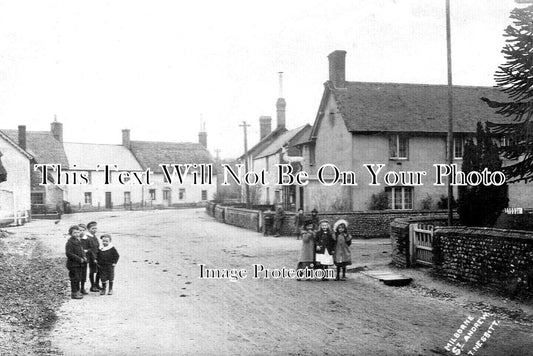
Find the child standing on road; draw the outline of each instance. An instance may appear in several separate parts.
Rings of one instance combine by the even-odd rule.
[[[90,247],[89,240],[86,233],[86,225],[84,224],[79,224],[78,226],[80,230],[80,241],[84,249],[85,254],[86,256],[89,260],[88,255]],[[89,293],[85,290],[85,284],[87,277],[87,271],[88,267],[87,262],[86,262],[82,265],[80,279],[81,277],[81,291],[80,289],[81,294],[86,295]]]
[[[302,240],[302,247],[299,260],[297,267],[298,270],[302,270],[306,268],[312,268],[314,263],[314,242],[315,234],[313,221],[309,220],[304,223],[304,229],[300,232],[300,237]]]
[[[350,251],[349,247],[351,243],[352,238],[350,234],[348,234],[347,229],[348,224],[346,220],[341,219],[334,223],[335,237],[334,236],[335,244],[335,248],[334,261],[337,269],[336,274],[336,280],[346,281],[346,266],[352,264]],[[342,268],[342,278],[339,276]]]
[[[74,225],[69,228],[69,233],[70,237],[66,244],[65,249],[67,260],[66,266],[69,272],[69,276],[71,284],[71,295],[72,299],[82,299],[83,295],[80,292],[80,284],[82,280],[82,271],[83,265],[87,263],[87,261],[83,247],[80,241],[80,231],[78,225]]]
[[[99,269],[100,278],[102,282],[102,288],[99,295],[105,295],[106,291],[106,287],[109,281],[109,286],[108,295],[113,295],[114,269],[119,260],[119,256],[118,252],[111,242],[111,236],[106,234],[101,236],[102,243],[102,247],[99,249],[97,257]]]
[[[334,248],[334,242],[328,220],[324,219],[319,222],[319,229],[316,233],[315,240],[315,259],[316,263],[315,267],[319,269],[326,270],[330,266],[334,264],[333,260]],[[325,276],[322,280],[327,280]]]
[[[91,286],[90,291],[92,292],[96,292],[100,291],[99,286],[99,278],[97,262],[97,257],[99,246],[99,242],[96,236],[97,228],[97,223],[94,221],[92,221],[87,224],[87,231],[86,233],[88,241],[89,249],[88,253],[89,267],[89,278]]]

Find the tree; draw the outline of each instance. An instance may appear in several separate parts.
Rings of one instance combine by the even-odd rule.
[[[458,211],[462,225],[470,226],[493,226],[503,209],[508,206],[507,189],[507,183],[500,186],[491,185],[459,186],[459,194]],[[492,172],[501,170],[502,166],[502,161],[498,152],[498,148],[494,142],[488,130],[485,130],[482,124],[478,123],[477,128],[476,143],[472,140],[468,140],[465,146],[463,158],[462,171],[466,174],[473,171],[481,172],[486,168]]]
[[[481,98],[492,108],[497,109],[496,113],[505,117],[502,123],[488,123],[490,132],[506,138],[507,144],[501,147],[500,151],[504,158],[515,161],[503,168],[509,182],[522,181],[528,182],[533,181],[533,59],[533,6],[512,10],[510,18],[515,21],[506,28],[504,36],[507,42],[502,51],[507,62],[500,66],[495,75],[497,86],[507,97],[507,101],[496,101],[485,98]]]

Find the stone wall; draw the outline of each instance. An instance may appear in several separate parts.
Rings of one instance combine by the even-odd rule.
[[[228,224],[256,231],[261,231],[261,227],[260,223],[261,217],[260,218],[261,212],[259,211],[229,207],[225,207],[224,222]]]
[[[391,222],[398,218],[421,217],[429,215],[433,217],[437,216],[446,219],[446,213],[442,211],[397,211],[388,210],[384,211],[341,212],[326,212],[317,214],[319,219],[327,219],[332,226],[336,220],[345,219],[349,224],[348,229],[349,233],[355,238],[384,238],[390,236],[390,226]],[[255,231],[263,231],[264,212],[259,210],[242,209],[210,203],[207,204],[206,211],[209,215],[213,216],[219,221],[242,227],[248,228]],[[287,212],[281,228],[281,235],[288,236],[296,236],[299,234],[298,227],[296,223],[297,218],[297,214],[291,212]],[[305,218],[310,220],[310,212],[305,212]],[[252,215],[249,217],[245,217],[246,214]],[[232,217],[227,217],[232,213]],[[231,222],[227,221],[231,218]]]
[[[446,278],[485,285],[511,296],[533,297],[533,233],[524,231],[482,228],[458,227],[440,227],[435,230],[434,243],[434,257],[436,273]]]

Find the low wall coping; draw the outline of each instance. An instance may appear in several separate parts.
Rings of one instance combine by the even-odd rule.
[[[434,231],[441,234],[464,233],[489,236],[498,238],[503,239],[509,238],[514,239],[519,239],[529,241],[533,241],[533,232],[529,231],[517,230],[499,229],[497,228],[481,227],[453,226],[444,226],[440,227],[436,227]]]

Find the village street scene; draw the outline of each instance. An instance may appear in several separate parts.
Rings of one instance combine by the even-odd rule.
[[[141,1],[98,2],[86,8],[59,0],[28,5],[0,2],[0,72],[0,123],[0,355],[533,355],[533,98],[533,0],[480,1],[412,0],[341,1],[333,5],[321,0],[261,3],[241,0],[229,3],[206,0],[181,6],[170,1],[154,6]]]

